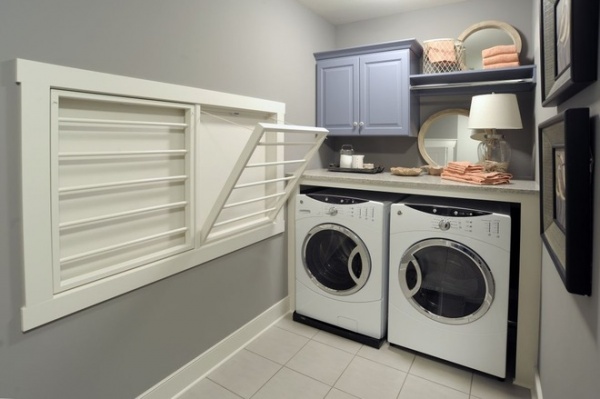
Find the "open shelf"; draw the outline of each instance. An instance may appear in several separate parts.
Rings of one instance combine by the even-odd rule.
[[[501,93],[504,92],[520,92],[532,90],[535,86],[535,65],[518,66],[520,67],[483,70],[476,70],[434,74],[426,74],[410,75],[410,90],[421,96],[430,95],[454,95],[469,94],[469,95],[493,92]]]

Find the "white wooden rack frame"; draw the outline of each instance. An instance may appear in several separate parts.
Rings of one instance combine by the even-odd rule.
[[[193,88],[83,70],[18,59],[14,65],[20,96],[21,155],[24,285],[24,304],[22,308],[22,330],[28,330],[283,232],[285,223],[281,210],[296,186],[309,161],[327,136],[327,129],[279,124],[284,118],[285,105],[281,103]]]
[[[225,183],[215,204],[210,211],[201,234],[200,243],[206,242],[212,230],[227,225],[244,220],[253,220],[249,226],[273,222],[297,185],[299,180],[309,161],[316,153],[327,134],[327,129],[299,126],[258,123],[242,152],[229,177]],[[269,147],[293,147],[303,148],[304,157],[295,159],[252,163],[253,155],[262,147],[266,147],[269,153]],[[217,221],[228,209],[245,207],[258,202],[263,202],[269,205],[254,212],[248,211],[239,216]],[[263,187],[264,195],[252,193],[244,195],[244,199],[236,202],[230,201],[233,190],[243,190],[258,186]],[[251,181],[243,183],[240,178],[251,169],[266,169],[265,179]],[[285,140],[285,136],[298,133],[309,133],[308,140],[293,139]],[[295,167],[293,172],[286,175],[281,174],[281,167],[278,172],[274,167],[280,167],[286,165]]]

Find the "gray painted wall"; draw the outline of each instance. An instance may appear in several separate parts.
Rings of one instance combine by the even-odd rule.
[[[570,294],[566,291],[547,251],[543,249],[542,268],[542,288],[539,367],[541,385],[544,399],[558,399],[567,398],[596,399],[600,390],[599,372],[600,368],[600,255],[599,246],[595,244],[593,257],[592,294],[589,298]],[[595,129],[593,136],[595,160],[594,171],[594,195],[593,235],[595,243],[599,243],[600,231],[600,166],[598,160],[600,152],[600,142],[598,135],[600,124],[600,80],[556,108],[538,108],[535,113],[540,122],[569,108],[589,107],[593,125]],[[540,0],[535,0],[535,11],[539,9]]]
[[[19,399],[60,398],[133,398],[157,383],[251,320],[287,295],[286,239],[281,235],[23,334],[20,329],[22,286],[19,189],[17,103],[14,80],[7,68],[6,61],[20,58],[280,101],[287,104],[287,118],[291,123],[314,124],[314,52],[331,49],[334,45],[334,28],[291,0],[183,0],[161,1],[127,0],[1,0],[0,6],[0,397]]]
[[[285,237],[276,237],[24,334],[20,333],[21,275],[18,163],[18,129],[15,118],[18,109],[13,96],[16,91],[4,62],[16,57],[282,101],[287,104],[287,121],[300,124],[314,124],[314,61],[312,52],[412,37],[422,40],[459,34],[466,26],[484,19],[501,19],[514,25],[522,33],[526,57],[538,56],[536,26],[539,0],[526,1],[518,0],[475,0],[455,5],[334,28],[290,0],[174,0],[170,2],[52,0],[1,0],[0,5],[0,239],[0,397],[26,398],[132,398],[178,369],[286,295]],[[589,299],[567,294],[550,261],[544,257],[540,363],[541,381],[545,398],[591,398],[600,388],[597,372],[600,368],[600,291],[599,253],[595,251],[593,293]],[[561,107],[590,106],[597,127],[600,113],[600,83],[596,83]],[[418,160],[415,139],[398,139],[398,150],[388,155],[393,160]],[[377,139],[366,143],[373,154],[385,154],[389,146]],[[554,109],[541,109],[537,97],[535,111],[538,122],[556,113]],[[326,164],[338,148],[337,143],[322,151],[320,163]],[[600,208],[599,173],[596,165],[595,205]],[[599,236],[600,215],[594,215],[594,235]],[[596,140],[596,154],[600,154],[600,140]]]
[[[469,0],[455,4],[393,15],[386,17],[342,25],[336,29],[336,47],[343,48],[410,38],[415,38],[421,42],[431,39],[448,37],[457,38],[462,32],[473,24],[488,20],[497,20],[509,23],[519,32],[523,43],[521,61],[524,65],[533,63],[532,41],[534,33],[532,29],[532,0]],[[329,162],[337,161],[337,152],[343,143],[351,143],[356,153],[366,154],[365,162],[373,162],[386,167],[397,166],[415,166],[424,164],[424,160],[419,155],[416,138],[388,138],[375,140],[368,137],[358,138],[338,138],[327,140]],[[512,147],[512,158],[509,170],[517,179],[533,180],[535,167],[534,149],[535,130],[533,92],[527,92],[518,95],[524,127],[522,130],[504,131],[506,139]],[[440,110],[451,107],[470,108],[471,96],[435,97],[428,96],[421,99],[421,124],[431,115]]]

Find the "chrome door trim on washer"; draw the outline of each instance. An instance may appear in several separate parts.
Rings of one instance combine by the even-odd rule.
[[[313,283],[325,292],[335,295],[344,296],[353,294],[363,288],[367,282],[371,271],[371,259],[367,247],[360,237],[351,230],[341,225],[330,223],[323,223],[312,228],[307,234],[304,240],[302,248],[302,260],[304,268]],[[335,265],[330,264],[326,265],[309,265],[307,259],[307,251],[310,241],[317,239],[316,236],[329,231],[344,237],[344,242],[346,246],[342,248],[331,248],[331,253],[318,252],[323,255],[328,256],[335,254],[342,255],[345,259],[337,259],[343,261]],[[328,286],[326,280],[332,276],[332,271],[337,273],[338,280],[344,279],[349,286],[343,289],[338,289]],[[323,272],[316,276],[311,267],[321,269],[324,266],[329,270],[320,270]],[[355,270],[356,266],[360,266],[360,270]],[[354,262],[361,262],[358,265]],[[332,283],[337,283],[330,279]],[[352,248],[347,246],[351,244]]]
[[[431,319],[443,323],[457,325],[470,323],[482,317],[489,309],[494,299],[495,291],[495,283],[491,272],[488,266],[482,258],[476,253],[466,246],[453,240],[438,238],[432,238],[420,241],[409,247],[404,253],[401,259],[398,274],[398,279],[402,292],[411,305],[422,314]],[[474,312],[458,317],[448,317],[436,313],[427,309],[418,302],[415,298],[421,290],[423,284],[427,277],[425,276],[416,256],[417,252],[428,249],[426,248],[439,247],[448,248],[455,251],[466,258],[475,268],[480,274],[479,276],[485,285],[485,293],[481,299],[479,307]],[[411,276],[411,282],[414,279],[414,285],[409,286],[407,275],[409,268],[414,271],[414,278]],[[439,285],[439,293],[443,296],[445,288]],[[437,303],[430,302],[433,308]],[[443,278],[448,281],[448,276]],[[444,273],[443,269],[440,273]]]

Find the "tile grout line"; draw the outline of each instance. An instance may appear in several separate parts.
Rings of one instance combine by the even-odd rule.
[[[312,337],[310,338],[293,331],[275,325],[274,327],[276,327],[282,330],[300,337],[308,339],[303,345],[283,364],[280,363],[280,368],[248,399],[251,399],[265,386],[284,368],[292,372],[297,373],[305,377],[317,382],[321,383],[330,387],[330,388],[327,394],[330,392],[333,387],[325,383],[305,374],[287,367],[287,364],[304,348],[312,341],[317,342]],[[244,349],[261,357],[272,362],[279,364],[273,360],[269,359],[261,354],[256,353],[251,350],[244,347]],[[313,337],[316,335],[314,333]]]
[[[242,399],[244,399],[243,396],[241,396],[234,392],[228,388],[222,385],[216,381],[212,380],[209,376],[205,376],[204,379],[206,379],[215,384],[219,386],[225,390]]]
[[[292,324],[286,328],[282,325],[274,325],[270,327],[277,327],[278,331],[284,331],[302,339],[306,340],[303,344],[299,346],[283,364],[269,358],[248,348],[250,344],[250,342],[245,346],[242,349],[271,362],[278,366],[274,374],[267,379],[248,399],[255,398],[258,392],[262,389],[279,373],[285,368],[287,370],[324,385],[329,388],[324,397],[330,395],[335,389],[353,397],[356,397],[351,393],[335,387],[353,362],[358,358],[391,368],[404,373],[405,377],[396,396],[397,399],[406,387],[408,375],[448,388],[466,395],[471,399],[475,399],[474,392],[475,372],[469,372],[469,387],[468,392],[463,391],[452,386],[429,377],[424,377],[414,374],[416,364],[419,355],[413,353],[407,371],[387,364],[384,361],[369,358],[367,352],[361,355],[361,351],[366,345],[358,343],[358,348],[354,351],[343,345],[336,346],[337,342],[324,340],[326,342],[320,341],[324,337],[319,335],[320,330],[313,328],[304,334],[297,331],[300,330],[293,328],[296,324]],[[345,366],[339,375],[332,384],[318,380],[318,379],[299,371],[293,369],[287,366],[294,357],[311,343],[315,344],[324,345],[328,347],[351,355],[350,361]],[[213,380],[207,375],[206,379],[239,398],[243,397],[217,382]],[[314,329],[315,333],[310,334]]]
[[[281,330],[288,332],[303,338],[308,338],[307,342],[298,349],[284,364],[280,364],[277,362],[251,350],[247,348],[250,344],[246,345],[243,349],[248,351],[267,360],[277,364],[280,366],[279,369],[252,394],[249,399],[251,399],[257,395],[260,390],[264,387],[284,368],[296,372],[288,367],[286,367],[287,363],[303,349],[308,343],[311,339],[296,333],[296,332],[285,329],[280,327],[276,325],[271,326],[275,327]],[[300,373],[298,374],[305,375]]]
[[[329,392],[335,388],[336,390],[335,386],[339,380],[343,375],[346,371],[352,362],[356,357],[362,346],[362,344],[357,351],[356,353],[352,354],[353,356],[340,374],[331,386],[331,388]],[[347,392],[340,389],[339,390],[345,393],[354,397],[356,396],[354,395],[353,395],[348,392]],[[351,352],[348,352],[344,351],[344,352],[349,353]]]
[[[407,381],[410,374],[410,370],[411,370],[416,360],[416,355],[413,355],[413,357],[411,363],[406,372],[406,375],[401,387],[397,395],[396,396],[397,399],[399,398],[405,386]]]

